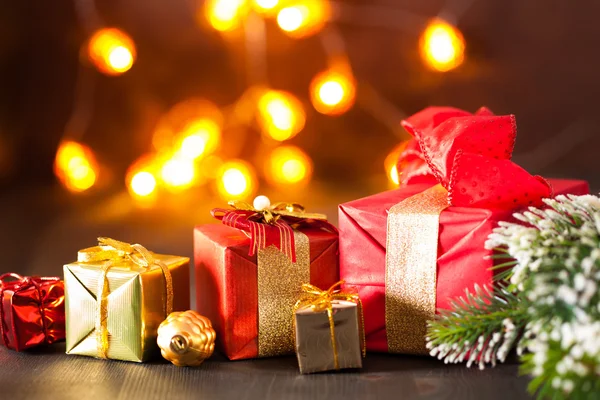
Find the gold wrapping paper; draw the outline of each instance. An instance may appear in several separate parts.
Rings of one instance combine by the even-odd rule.
[[[388,348],[391,353],[426,354],[425,341],[427,321],[435,317],[436,295],[437,255],[440,213],[448,206],[448,193],[440,184],[406,199],[389,210],[387,225],[386,273],[385,280],[385,313]]]
[[[293,321],[290,317],[294,305],[300,296],[302,284],[310,281],[310,256],[309,239],[304,233],[294,230],[294,237],[296,249],[296,263],[292,263],[290,258],[273,246],[258,251],[257,258],[258,302],[258,357],[265,357],[289,354],[294,352],[294,332]]]
[[[108,269],[104,286],[106,296],[106,328],[108,336],[107,358],[138,362],[145,361],[158,351],[156,340],[158,326],[166,318],[165,305],[167,298],[167,287],[164,274],[159,265],[154,265],[149,268],[142,268],[127,260],[123,260]],[[77,262],[64,265],[66,304],[66,353],[72,354],[98,357],[98,341],[103,331],[96,329],[98,314],[98,295],[99,281],[103,275],[102,271],[108,262]],[[189,258],[165,255],[153,254],[156,260],[165,264],[171,273],[173,292],[173,311],[183,311],[189,309]]]

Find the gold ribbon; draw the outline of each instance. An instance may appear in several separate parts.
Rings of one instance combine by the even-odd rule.
[[[309,219],[326,221],[328,216],[318,213],[306,213],[304,206],[298,203],[279,202],[271,206],[271,207],[260,210],[256,209],[251,205],[242,201],[229,201],[228,205],[237,210],[252,211],[262,215],[264,222],[268,224],[274,224],[280,217],[285,216],[305,219]]]
[[[150,269],[155,265],[160,267],[165,278],[166,289],[165,316],[168,316],[172,312],[173,306],[173,284],[171,274],[166,264],[154,257],[152,253],[143,246],[139,244],[131,244],[108,238],[98,237],[99,246],[91,247],[78,251],[78,262],[92,263],[101,262],[106,262],[101,271],[101,276],[98,281],[97,294],[97,309],[96,332],[98,355],[101,358],[107,358],[109,345],[107,323],[108,318],[107,305],[110,292],[107,276],[110,269],[120,263],[132,263],[137,266],[146,269]]]
[[[404,200],[390,209],[387,220],[386,270],[385,281],[385,316],[387,339],[389,352],[395,353],[426,354],[425,341],[427,321],[433,319],[436,309],[437,255],[440,213],[448,206],[448,193],[440,184]]]
[[[334,366],[336,370],[340,370],[339,359],[335,335],[335,326],[333,316],[333,302],[337,300],[350,301],[358,305],[361,320],[360,331],[362,356],[365,357],[366,353],[366,346],[364,332],[364,318],[362,308],[362,302],[357,294],[347,293],[341,292],[338,287],[345,283],[343,280],[333,284],[326,292],[311,284],[303,283],[302,288],[304,298],[297,301],[293,308],[294,312],[301,308],[310,307],[313,312],[318,312],[327,311],[327,313],[330,329],[330,335],[332,346],[334,361]]]
[[[265,357],[290,354],[294,352],[294,335],[293,324],[289,317],[289,313],[299,296],[301,284],[310,280],[310,255],[309,238],[304,233],[294,230],[294,238],[296,246],[296,263],[292,262],[288,256],[273,246],[259,250],[257,256],[258,310],[258,357]]]

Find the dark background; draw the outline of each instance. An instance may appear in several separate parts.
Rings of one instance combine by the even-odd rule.
[[[220,106],[231,104],[248,88],[243,41],[227,40],[195,17],[198,4],[192,1],[115,0],[97,1],[97,18],[82,18],[91,5],[90,1],[4,1],[0,2],[0,240],[6,243],[4,270],[59,274],[58,266],[74,258],[76,249],[94,244],[95,236],[112,235],[120,239],[140,242],[157,251],[191,255],[191,229],[194,224],[210,220],[208,209],[221,203],[208,188],[199,188],[194,199],[169,199],[152,210],[139,210],[127,201],[123,177],[129,164],[149,149],[155,123],[173,104],[192,96],[206,97]],[[307,127],[290,142],[303,148],[315,161],[314,183],[299,198],[314,211],[326,211],[335,223],[336,204],[389,188],[382,165],[385,157],[404,135],[398,127],[399,119],[429,105],[450,105],[473,111],[484,104],[499,114],[516,113],[519,132],[514,159],[531,172],[551,177],[572,177],[590,180],[594,189],[600,187],[597,175],[600,116],[598,112],[600,55],[597,49],[600,41],[599,1],[502,0],[471,1],[349,0],[335,3],[339,11],[335,22],[346,42],[347,53],[359,83],[359,102],[351,111],[337,118],[316,114],[307,98],[310,79],[327,64],[318,36],[296,41],[287,37],[272,22],[267,22],[269,83],[275,88],[292,91],[304,102],[307,113]],[[65,134],[74,136],[94,149],[100,162],[110,169],[105,182],[89,192],[77,195],[66,192],[56,182],[51,168],[58,142]],[[92,31],[101,24],[119,27],[130,34],[137,46],[138,59],[131,70],[120,77],[106,77],[80,62],[80,49]],[[466,62],[457,69],[443,74],[426,69],[418,55],[418,37],[429,18],[455,15],[467,42]],[[372,88],[396,109],[391,113],[382,110],[383,119],[376,119],[366,109],[363,94]],[[251,139],[235,156],[252,160],[257,150]],[[82,83],[93,88],[82,109],[82,98],[75,96]],[[70,124],[71,116],[89,112],[88,124]],[[237,132],[225,132],[224,140],[234,144]],[[260,192],[273,193],[263,186]]]

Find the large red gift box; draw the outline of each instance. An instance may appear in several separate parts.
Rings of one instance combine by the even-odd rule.
[[[195,227],[194,240],[197,310],[210,319],[217,334],[217,342],[221,349],[229,359],[234,360],[259,357],[259,338],[257,255],[249,256],[250,239],[243,231],[229,226],[212,224]],[[338,234],[319,229],[304,228],[300,230],[308,237],[310,256],[310,283],[321,288],[327,288],[338,281]],[[286,304],[284,312],[289,312],[289,320],[292,321],[292,306]],[[292,287],[290,291],[300,291],[301,287]],[[278,268],[274,265],[270,268]],[[293,354],[293,348],[289,351]]]
[[[343,204],[339,208],[340,254],[340,277],[346,281],[346,285],[356,287],[364,308],[365,335],[368,351],[388,352],[385,321],[385,275],[386,253],[386,223],[389,209],[397,203],[430,187],[430,184],[415,184]],[[486,209],[482,208],[448,207],[441,213],[438,248],[436,302],[436,308],[449,309],[451,299],[464,295],[466,289],[472,290],[475,284],[482,286],[492,284],[492,259],[486,258],[492,252],[483,248],[489,234],[499,221],[510,219],[512,211]],[[589,194],[588,184],[584,181],[572,180],[549,180],[557,194],[567,193],[578,194]]]
[[[16,274],[5,274],[0,277],[0,343],[10,349],[20,351],[43,344],[49,344],[65,339],[64,283],[58,278],[22,277]]]
[[[403,125],[414,138],[405,145],[397,166],[401,182],[401,188],[339,205],[340,258],[340,277],[357,289],[364,306],[367,349],[373,351],[423,354],[425,350],[425,330],[427,320],[433,318],[437,309],[449,309],[451,300],[478,286],[489,286],[493,281],[491,250],[484,249],[487,238],[499,221],[511,220],[514,212],[530,206],[543,206],[542,199],[559,194],[587,194],[589,190],[586,181],[570,180],[547,180],[530,174],[510,160],[516,136],[515,116],[495,116],[485,107],[473,114],[451,107],[430,107],[408,118]]]

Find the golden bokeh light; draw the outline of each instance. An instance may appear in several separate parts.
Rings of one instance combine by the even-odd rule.
[[[160,157],[156,154],[147,154],[140,157],[128,168],[125,180],[128,191],[136,200],[153,201],[156,197],[159,187],[159,176],[163,163]]]
[[[257,188],[257,181],[255,172],[251,165],[241,160],[231,160],[223,164],[219,171],[219,176],[217,180],[217,190],[222,198],[228,200],[242,199],[247,198],[254,194]]]
[[[140,171],[133,176],[130,182],[129,187],[130,191],[135,195],[143,197],[146,197],[151,195],[155,192],[157,184],[156,179],[153,174],[147,171]]]
[[[189,124],[180,135],[179,153],[182,157],[193,160],[205,155],[213,153],[219,146],[221,138],[221,133],[219,125],[215,121],[208,119],[199,119]]]
[[[164,183],[169,189],[180,190],[189,188],[193,185],[196,177],[195,166],[193,160],[181,157],[173,157],[165,162],[161,169],[161,178]]]
[[[269,183],[273,185],[303,185],[309,182],[312,176],[313,164],[309,156],[301,149],[295,146],[282,146],[273,150],[269,155],[265,164],[265,175]]]
[[[201,150],[201,143],[205,143],[201,156],[207,155],[218,148],[221,137],[221,128],[223,121],[223,116],[220,110],[213,102],[200,98],[189,98],[176,104],[161,117],[156,126],[152,140],[153,147],[158,153],[168,152],[175,148],[183,150],[182,146],[186,137],[198,134],[198,137],[190,139],[187,144],[189,148],[183,151],[183,156],[192,156]]]
[[[132,67],[136,57],[136,50],[133,40],[124,32],[116,28],[104,28],[95,32],[89,41],[87,51],[89,58],[96,68],[103,73],[109,75],[119,75],[127,71]]]
[[[253,9],[257,12],[266,16],[270,16],[274,14],[277,10],[280,4],[280,0],[253,0],[252,3]]]
[[[330,6],[328,1],[324,0],[298,0],[287,2],[285,7],[281,8],[277,15],[277,23],[282,30],[292,37],[296,38],[300,38],[312,35],[320,31],[328,20],[330,16]]]
[[[408,141],[404,141],[395,147],[387,156],[384,161],[384,167],[387,176],[390,183],[396,186],[400,185],[400,179],[398,171],[397,166],[398,159],[400,155],[406,147]]]
[[[420,48],[421,56],[427,65],[433,69],[442,72],[448,71],[457,67],[464,61],[465,45],[465,41],[461,32],[454,26],[440,19],[435,19],[429,23],[420,39]]]
[[[315,109],[322,114],[331,115],[339,115],[347,111],[354,105],[356,98],[356,83],[350,72],[332,69],[321,72],[311,81],[310,90],[311,101]]]
[[[231,31],[237,28],[241,25],[243,19],[247,12],[247,0],[207,0],[205,4],[205,14],[208,21],[213,28],[222,32]]]
[[[88,147],[73,141],[64,141],[59,145],[54,164],[54,171],[59,180],[69,191],[76,192],[81,192],[89,189],[96,183],[98,172],[98,165],[92,152]]]
[[[284,141],[293,137],[301,131],[304,127],[306,119],[305,112],[301,103],[295,96],[290,93],[282,91],[268,90],[258,99],[258,120],[263,132],[272,138],[278,141]]]

